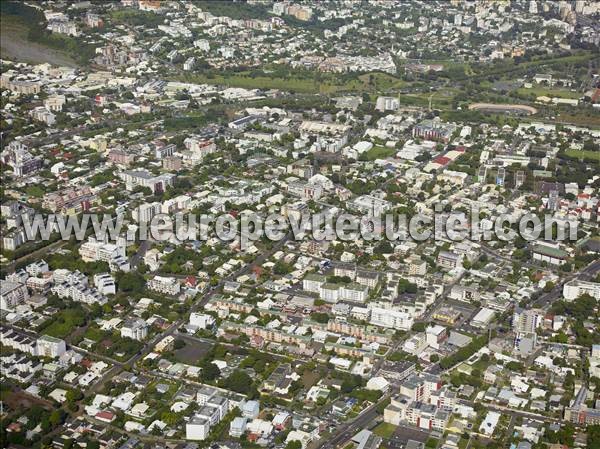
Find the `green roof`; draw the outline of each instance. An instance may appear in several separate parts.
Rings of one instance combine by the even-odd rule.
[[[317,281],[321,282],[325,282],[326,281],[326,277],[322,275],[320,275],[316,273],[310,273],[305,276],[304,280]]]
[[[568,254],[566,251],[546,245],[538,244],[533,246],[533,252],[534,252],[551,257],[558,258],[567,258]]]

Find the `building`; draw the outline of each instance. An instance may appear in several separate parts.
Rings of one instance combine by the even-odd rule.
[[[596,425],[600,424],[600,409],[588,407],[586,403],[588,395],[588,390],[586,386],[582,385],[579,390],[575,398],[572,402],[569,407],[565,407],[564,416],[564,420],[579,425]]]
[[[402,350],[414,356],[419,356],[428,346],[427,337],[425,333],[421,332],[413,336],[405,341]]]
[[[200,416],[194,416],[186,425],[186,439],[191,440],[202,440],[206,439],[209,434],[210,430],[210,421],[204,417]]]
[[[248,419],[244,417],[237,417],[232,420],[230,426],[229,435],[235,438],[239,438],[245,433],[247,425]]]
[[[110,262],[119,257],[125,257],[125,251],[124,247],[115,244],[98,241],[94,238],[90,237],[87,242],[83,243],[79,249],[79,254],[84,262],[97,262],[99,261]]]
[[[304,277],[303,282],[303,289],[308,292],[316,293],[320,293],[321,286],[325,284],[327,279],[325,276],[314,273],[309,273]]]
[[[553,265],[560,266],[567,262],[568,254],[567,252],[563,250],[557,245],[546,243],[539,243],[535,244],[532,248],[532,258],[535,260]]]
[[[411,255],[408,261],[408,274],[411,276],[421,276],[425,275],[427,271],[427,267],[426,262],[416,255]]]
[[[46,357],[55,358],[62,356],[66,351],[66,344],[64,340],[50,336],[45,335],[37,339],[37,355],[42,357]]]
[[[431,347],[435,349],[440,349],[440,347],[448,338],[448,333],[446,328],[442,326],[438,325],[431,325],[427,327],[425,332],[427,344]]]
[[[141,170],[135,171],[126,171],[119,173],[119,177],[125,182],[127,191],[131,191],[138,187],[145,187],[150,189],[154,193],[160,193],[165,191],[167,187],[173,186],[176,176],[172,174],[167,173],[156,176],[147,171]]]
[[[29,148],[24,144],[18,141],[13,141],[8,144],[6,149],[0,154],[0,158],[3,163],[9,165],[13,168],[13,174],[17,177],[24,177],[42,168],[43,164],[43,157],[34,156],[29,152]]]
[[[121,329],[121,337],[128,338],[135,340],[142,341],[147,337],[148,333],[148,324],[143,319],[137,318],[132,318],[125,322]]]
[[[94,202],[98,199],[89,186],[83,186],[76,189],[74,188],[68,188],[54,192],[51,192],[44,195],[42,204],[44,208],[48,209],[53,212],[80,213],[78,212],[89,210]]]
[[[452,124],[444,124],[439,121],[439,119],[434,119],[432,120],[425,120],[414,127],[412,133],[413,137],[420,137],[427,140],[440,141],[446,143],[448,143],[453,134],[456,129],[456,126]]]
[[[574,279],[565,283],[563,287],[563,296],[566,300],[571,301],[576,299],[581,296],[585,294],[589,295],[598,300],[600,300],[600,283],[584,281],[578,279]]]
[[[182,169],[183,163],[182,158],[177,156],[170,156],[163,159],[162,162],[163,167],[165,170],[174,171],[176,172]]]
[[[173,296],[178,295],[180,292],[181,287],[177,278],[171,277],[155,276],[147,282],[147,288],[159,293],[162,293]]]
[[[370,323],[377,326],[401,330],[408,330],[412,327],[414,320],[413,316],[407,313],[391,309],[386,309],[378,307],[373,307],[371,310],[371,316]]]
[[[57,112],[62,111],[63,106],[66,102],[66,99],[64,95],[49,95],[44,101],[44,105],[46,109],[52,112]]]
[[[437,258],[437,263],[442,267],[451,270],[462,266],[462,257],[452,252],[446,251],[440,251]]]
[[[209,329],[213,327],[216,323],[216,322],[213,316],[206,314],[191,312],[189,320],[189,327],[196,329]]]
[[[357,270],[356,275],[356,280],[355,278],[356,283],[365,286],[369,288],[375,288],[379,281],[379,275],[377,272],[373,272],[362,270]]]
[[[393,97],[381,96],[377,98],[375,109],[381,112],[390,111],[397,111],[400,107],[400,102],[399,98]]]
[[[157,215],[161,213],[162,209],[162,204],[159,202],[154,202],[152,203],[142,203],[136,208],[132,211],[132,217],[139,223],[150,223],[153,218]]]
[[[495,314],[494,310],[485,307],[480,309],[480,311],[472,318],[471,325],[475,327],[484,328],[488,326],[494,318]]]
[[[103,295],[113,294],[112,295],[116,294],[116,285],[114,280],[110,274],[106,273],[100,273],[93,276],[94,284],[99,292]]]
[[[249,419],[253,419],[257,418],[260,412],[260,403],[254,400],[250,400],[241,405],[241,410],[242,416]]]
[[[25,284],[18,282],[12,282],[4,279],[0,284],[0,308],[3,310],[13,310],[17,306],[24,303],[29,298],[29,294]]]
[[[108,160],[114,164],[123,165],[128,165],[132,164],[135,160],[135,156],[122,149],[112,149],[108,154]]]
[[[186,59],[183,65],[183,70],[188,71],[190,71],[194,69],[196,63],[196,59],[194,57],[190,57]]]
[[[358,283],[352,283],[348,284],[344,284],[339,288],[339,292],[338,299],[341,300],[353,302],[358,302],[362,303],[366,301],[368,297],[368,287],[365,286]]]

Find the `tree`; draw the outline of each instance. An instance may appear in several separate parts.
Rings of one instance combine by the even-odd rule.
[[[300,441],[296,440],[292,440],[288,442],[285,448],[286,449],[302,449],[302,445]]]
[[[136,272],[131,272],[127,273],[123,273],[123,274],[118,281],[118,284],[121,291],[129,293],[141,293],[143,290],[145,285],[145,281],[144,277],[140,274]]]
[[[212,381],[218,378],[221,373],[219,367],[215,364],[211,362],[205,360],[200,363],[201,370],[200,379],[204,382]]]
[[[48,419],[49,424],[53,427],[55,427],[61,424],[62,424],[64,417],[64,413],[62,410],[58,409],[53,411],[50,415]]]
[[[324,324],[328,322],[329,320],[329,316],[327,313],[319,312],[312,312],[310,316],[312,320],[313,320],[319,323]]]
[[[412,325],[411,330],[415,332],[424,332],[426,328],[426,323],[421,322],[417,322]]]
[[[439,355],[435,354],[431,355],[429,360],[433,363],[437,363],[439,360]]]
[[[394,252],[393,248],[391,244],[388,240],[383,240],[374,250],[375,255],[376,254],[390,254]]]
[[[67,392],[65,396],[67,401],[71,403],[76,402],[82,399],[83,399],[83,394],[80,390],[76,389],[72,389],[68,391]]]
[[[225,387],[233,391],[243,394],[248,394],[252,391],[253,387],[252,386],[253,382],[251,377],[245,372],[240,370],[236,370],[225,380],[224,385]]]

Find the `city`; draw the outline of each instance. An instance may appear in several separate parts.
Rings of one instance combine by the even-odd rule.
[[[88,0],[1,1],[0,124],[0,446],[8,448],[105,449],[167,448],[172,449],[537,449],[600,448],[600,3],[590,0],[495,0],[407,1],[394,0],[282,1]]]

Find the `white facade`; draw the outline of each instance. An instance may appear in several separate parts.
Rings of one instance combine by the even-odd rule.
[[[211,315],[199,313],[192,312],[190,315],[189,322],[190,327],[201,329],[205,329],[210,328],[215,325],[215,319]]]
[[[196,416],[189,421],[186,425],[186,439],[191,440],[204,440],[209,435],[210,429],[210,423],[207,419],[202,417]]]
[[[66,345],[64,340],[53,337],[45,335],[37,339],[37,356],[56,358],[62,356],[66,351]]]
[[[24,303],[29,297],[28,290],[24,284],[17,282],[11,282],[6,280],[2,280],[0,288],[0,308],[3,310],[12,310],[18,305]]]
[[[600,297],[600,283],[588,282],[575,279],[564,284],[563,291],[563,297],[567,300],[571,301],[576,299],[580,296],[587,294],[598,300]]]
[[[414,320],[412,316],[407,313],[394,310],[375,307],[371,309],[371,318],[370,323],[377,326],[401,330],[408,330],[412,327]]]
[[[176,295],[180,293],[180,285],[177,279],[172,277],[155,276],[155,277],[147,282],[147,286],[148,288],[157,292],[166,294],[171,295]]]
[[[148,324],[144,320],[140,319],[131,319],[126,322],[121,329],[121,337],[134,339],[139,341],[143,340],[147,337],[148,333]]]

